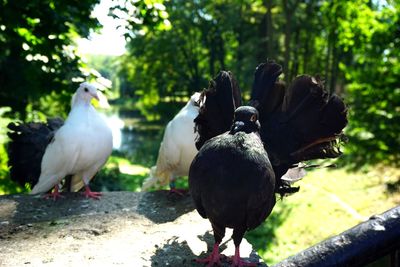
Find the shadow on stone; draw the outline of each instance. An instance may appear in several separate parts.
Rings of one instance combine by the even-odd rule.
[[[21,194],[5,196],[0,199],[2,207],[0,211],[0,221],[7,221],[14,224],[23,224],[57,220],[67,217],[83,215],[98,214],[105,214],[113,212],[135,210],[138,202],[138,197],[129,192],[108,192],[99,200],[87,199],[79,193],[64,193],[62,198],[55,201],[48,199],[44,199],[40,196],[24,195]]]
[[[157,247],[155,254],[151,258],[151,266],[204,266],[204,264],[195,262],[195,259],[199,259],[206,258],[212,251],[214,243],[214,238],[211,232],[207,231],[204,235],[197,236],[200,241],[206,242],[207,246],[207,251],[204,251],[199,255],[194,254],[187,241],[179,241],[177,236],[170,239],[163,246]],[[248,258],[242,258],[248,262],[257,263],[257,266],[261,266],[266,267],[264,263],[259,263],[259,258],[256,253],[251,253]],[[223,242],[220,246],[220,251],[224,255],[223,251],[227,249],[228,242],[233,242],[231,237]],[[223,255],[221,262],[223,267],[231,266],[230,260],[228,256]]]
[[[193,266],[195,263],[189,259],[193,259],[196,257],[191,250],[186,241],[179,242],[177,237],[171,238],[173,239],[168,240],[166,244],[161,247],[157,247],[155,254],[151,258],[151,266]]]
[[[164,223],[173,221],[184,214],[185,214],[194,210],[194,207],[191,196],[187,194],[183,196],[174,195],[170,195],[169,191],[155,191],[153,192],[145,193],[140,199],[138,206],[138,213],[144,216],[150,220],[155,223]]]

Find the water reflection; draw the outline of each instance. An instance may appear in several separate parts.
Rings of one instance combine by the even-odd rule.
[[[126,111],[122,112],[116,108],[114,108],[103,115],[110,128],[112,129],[113,139],[113,147],[115,152],[119,153],[133,163],[147,166],[154,165],[156,158],[159,144],[161,140],[163,128],[163,123],[157,122],[148,122],[136,111],[128,112]]]

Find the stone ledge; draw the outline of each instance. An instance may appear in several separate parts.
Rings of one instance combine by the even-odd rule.
[[[213,244],[211,227],[208,221],[200,217],[194,208],[190,196],[180,197],[170,197],[166,191],[159,191],[147,193],[125,192],[105,192],[101,200],[89,200],[77,193],[68,193],[65,198],[55,201],[42,199],[36,196],[24,195],[0,196],[0,266],[136,266],[203,266],[192,262],[194,258],[206,255],[206,250],[211,251]],[[265,266],[247,241],[243,240],[241,247],[242,256],[253,262],[259,262],[258,266]],[[221,247],[223,253],[228,256],[234,255],[234,247],[230,236],[232,232],[228,231]],[[224,266],[229,266],[225,261]]]

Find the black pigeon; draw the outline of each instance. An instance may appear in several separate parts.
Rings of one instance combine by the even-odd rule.
[[[189,186],[196,208],[202,217],[210,220],[214,233],[215,243],[213,251],[209,257],[198,261],[210,263],[208,265],[220,264],[219,246],[225,234],[225,227],[233,228],[233,238],[235,246],[235,254],[232,260],[233,266],[242,266],[247,263],[240,259],[239,245],[246,231],[255,228],[263,222],[271,212],[275,202],[275,176],[267,154],[259,135],[260,125],[258,121],[258,112],[255,108],[248,106],[243,106],[236,109],[234,122],[230,131],[210,139],[202,147],[192,163],[189,174]]]
[[[297,192],[298,188],[291,187],[290,182],[282,178],[289,169],[297,167],[299,162],[312,159],[333,158],[340,156],[339,144],[343,138],[342,130],[347,125],[347,108],[339,97],[327,93],[319,79],[306,75],[297,77],[289,88],[277,80],[282,71],[282,67],[271,60],[257,66],[250,103],[258,111],[260,128],[249,130],[251,123],[243,121],[240,108],[234,121],[234,111],[240,104],[240,91],[236,82],[230,72],[221,72],[210,84],[209,88],[203,92],[199,102],[203,104],[195,121],[198,137],[196,145],[200,152],[191,165],[189,176],[189,186],[198,212],[204,217],[210,219],[214,230],[215,244],[213,253],[205,261],[211,265],[219,262],[218,246],[226,226],[234,228],[234,239],[237,250],[233,265],[243,266],[239,256],[239,244],[245,230],[256,228],[270,213],[275,203],[275,194],[284,195]],[[264,155],[268,157],[268,163],[264,163],[247,151],[245,147],[237,142],[226,142],[234,133],[246,136],[244,143],[257,139],[258,131],[263,144]],[[239,203],[244,203],[263,189],[263,197],[247,206],[244,211],[239,209]],[[269,169],[267,179],[260,178],[260,173],[255,174],[256,170],[262,172],[263,168]],[[259,160],[257,168],[250,168],[246,160]],[[240,182],[234,183],[237,172],[243,175]],[[227,146],[223,154],[219,145]],[[234,221],[237,224],[241,220],[238,226],[230,223]],[[200,163],[197,157],[202,158]],[[260,181],[266,183],[260,185]]]
[[[41,162],[46,149],[53,138],[55,133],[65,122],[60,118],[52,118],[47,120],[47,123],[41,122],[17,123],[12,122],[7,126],[9,130],[8,135],[11,141],[8,145],[8,155],[9,159],[8,164],[10,168],[10,176],[12,180],[24,187],[28,183],[32,189],[32,187],[37,184],[41,171]]]

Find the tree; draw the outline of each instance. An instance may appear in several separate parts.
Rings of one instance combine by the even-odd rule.
[[[400,61],[399,57],[400,51],[400,20],[399,11],[400,5],[395,3],[385,6],[374,6],[367,2],[362,2],[348,11],[352,17],[352,21],[342,21],[342,31],[339,36],[339,40],[346,53],[353,55],[349,60],[340,62],[340,69],[345,75],[347,83],[346,90],[346,98],[350,107],[350,124],[347,132],[350,138],[348,145],[350,162],[356,166],[361,166],[366,163],[374,164],[384,162],[382,163],[398,166],[400,161],[400,140],[399,136],[400,128]]]
[[[62,103],[68,103],[70,94],[75,90],[76,84],[84,77],[79,68],[82,64],[73,45],[73,39],[78,36],[87,37],[91,29],[97,29],[99,25],[97,19],[90,16],[93,7],[100,0],[62,0],[58,1],[52,0],[47,1],[37,0],[10,1],[2,0],[0,6],[0,106],[8,106],[25,118],[27,105],[32,103],[33,109],[39,105],[41,96],[56,92],[61,93]]]
[[[245,94],[251,87],[255,66],[268,58],[274,59],[284,66],[285,81],[289,82],[298,75],[305,73],[322,76],[328,90],[345,97],[350,109],[350,120],[347,132],[350,140],[348,146],[352,162],[373,163],[385,160],[398,163],[399,153],[397,149],[400,143],[398,137],[398,106],[399,62],[398,58],[399,50],[399,4],[394,2],[362,0],[351,1],[339,0],[332,1],[318,0],[265,0],[251,1],[247,0],[189,1],[176,0],[163,2],[164,19],[168,19],[168,27],[160,26],[162,21],[155,19],[142,20],[142,24],[134,24],[131,28],[128,53],[124,58],[121,70],[137,96],[142,110],[151,110],[157,112],[154,108],[163,99],[186,96],[207,86],[207,81],[221,69],[232,70]],[[360,157],[358,151],[364,151]],[[157,6],[149,4],[153,9]]]
[[[131,82],[136,93],[140,98],[140,106],[152,112],[159,101],[166,97],[174,98],[189,95],[206,87],[209,79],[223,69],[233,70],[242,87],[247,90],[251,87],[252,73],[257,62],[255,53],[251,58],[246,51],[250,50],[258,45],[254,42],[258,36],[256,21],[264,15],[256,9],[263,5],[260,1],[256,2],[245,0],[236,2],[232,1],[176,1],[165,2],[165,9],[170,27],[161,26],[155,23],[148,27],[141,26],[139,31],[136,24],[129,27],[130,31],[128,49],[129,53],[125,56],[122,71]]]

